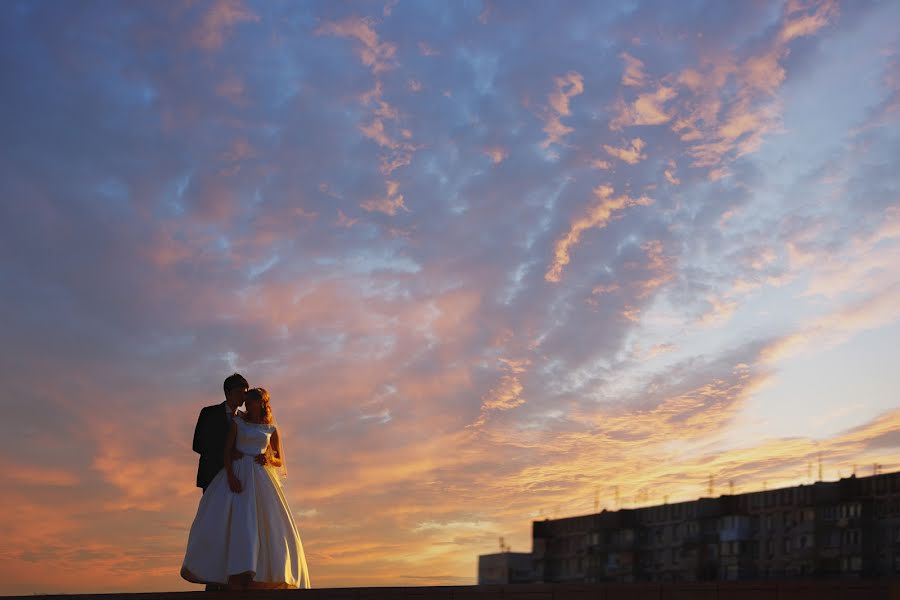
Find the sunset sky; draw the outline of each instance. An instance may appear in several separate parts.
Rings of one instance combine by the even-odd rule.
[[[190,438],[201,407],[222,401],[222,380],[235,370],[270,390],[288,459],[287,493],[304,542],[314,586],[474,584],[478,554],[495,552],[501,535],[514,551],[530,551],[532,520],[705,496],[711,475],[717,494],[808,483],[822,465],[825,479],[900,469],[900,7],[896,1],[423,1],[7,1],[0,2],[0,258],[3,381],[0,456],[0,594],[200,589],[178,577],[187,536],[200,496]]]

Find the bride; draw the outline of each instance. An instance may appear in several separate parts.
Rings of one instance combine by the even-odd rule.
[[[284,473],[284,457],[278,430],[274,424],[268,393],[264,388],[255,388],[248,391],[245,398],[246,414],[233,417],[225,448],[225,467],[214,478],[202,497],[191,529],[181,572],[182,578],[194,583],[227,584],[231,589],[263,588],[310,588],[309,573],[300,537],[281,485],[281,478]],[[234,461],[230,459],[235,448],[243,457]]]

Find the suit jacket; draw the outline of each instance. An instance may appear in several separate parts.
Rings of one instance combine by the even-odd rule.
[[[196,485],[204,490],[215,476],[224,466],[224,452],[227,435],[230,428],[230,420],[226,413],[225,402],[205,407],[200,412],[195,429],[193,441],[193,450],[200,454]]]

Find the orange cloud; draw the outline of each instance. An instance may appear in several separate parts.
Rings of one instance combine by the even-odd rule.
[[[664,249],[662,243],[657,240],[652,240],[642,244],[641,249],[645,251],[648,262],[645,268],[650,274],[649,278],[639,281],[639,289],[638,298],[642,299],[647,297],[660,287],[673,279],[675,275],[674,263],[672,259],[664,254]]]
[[[624,52],[619,55],[625,61],[625,69],[622,76],[622,84],[626,86],[642,86],[647,84],[647,77],[644,71],[644,63],[638,59]]]
[[[392,216],[396,214],[398,210],[403,210],[408,212],[408,208],[405,205],[403,195],[399,193],[399,184],[395,181],[387,181],[387,195],[383,198],[378,198],[367,200],[360,204],[360,207],[369,212],[380,212]]]
[[[602,145],[607,153],[629,164],[634,165],[646,158],[646,154],[641,153],[646,144],[639,138],[634,138],[623,147],[619,148],[607,145]]]
[[[765,136],[779,129],[781,108],[775,95],[785,79],[785,71],[781,63],[789,51],[788,43],[797,38],[812,35],[833,21],[837,14],[836,5],[831,1],[806,4],[790,3],[786,6],[778,33],[767,47],[742,61],[727,55],[708,57],[701,68],[686,68],[673,79],[686,90],[676,108],[672,128],[689,146],[688,152],[694,159],[693,166],[709,168],[709,178],[714,181],[727,175],[727,163],[735,158],[758,150]],[[736,91],[727,103],[722,94],[725,83],[732,80]],[[613,124],[629,124],[633,118],[624,110]]]
[[[490,157],[494,164],[498,164],[504,161],[508,156],[508,152],[505,148],[498,146],[494,146],[483,149],[483,153]]]
[[[667,167],[664,172],[665,179],[672,185],[680,185],[681,181],[676,174],[676,165],[674,160],[670,160]]]
[[[491,389],[486,395],[482,397],[481,414],[472,426],[477,427],[483,425],[491,412],[509,410],[525,403],[522,393],[524,389],[519,376],[526,372],[526,368],[531,362],[527,360],[519,360],[499,359],[506,371],[498,385]]]
[[[365,137],[374,141],[380,146],[395,149],[401,145],[389,136],[385,131],[383,120],[377,118],[367,125],[362,125],[359,127],[360,131]]]
[[[543,129],[548,137],[540,144],[544,149],[553,144],[560,144],[565,136],[572,132],[572,128],[562,124],[561,117],[571,115],[570,99],[584,92],[583,77],[578,73],[573,71],[554,79],[556,89],[549,96],[550,109]]]
[[[658,125],[666,123],[672,119],[672,115],[665,110],[665,104],[677,96],[677,92],[671,87],[661,85],[653,92],[639,94],[636,100],[630,104],[620,101],[615,105],[616,114],[608,125],[610,129],[616,131],[628,126],[643,125]]]
[[[613,196],[614,190],[611,186],[601,185],[593,189],[594,195],[597,199],[597,203],[587,210],[586,214],[573,222],[568,232],[555,243],[554,259],[545,275],[545,280],[551,282],[560,282],[562,270],[570,261],[570,249],[578,243],[582,234],[589,229],[595,228],[602,229],[619,213],[627,207],[636,206],[646,206],[653,202],[650,198],[642,196],[637,198],[632,198],[626,195]]]

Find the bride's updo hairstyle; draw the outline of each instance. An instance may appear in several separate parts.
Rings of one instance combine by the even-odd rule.
[[[247,394],[246,392],[245,401],[259,401],[261,405],[261,423],[270,424],[273,422],[273,416],[270,404],[270,395],[266,389],[259,387],[248,390]]]

